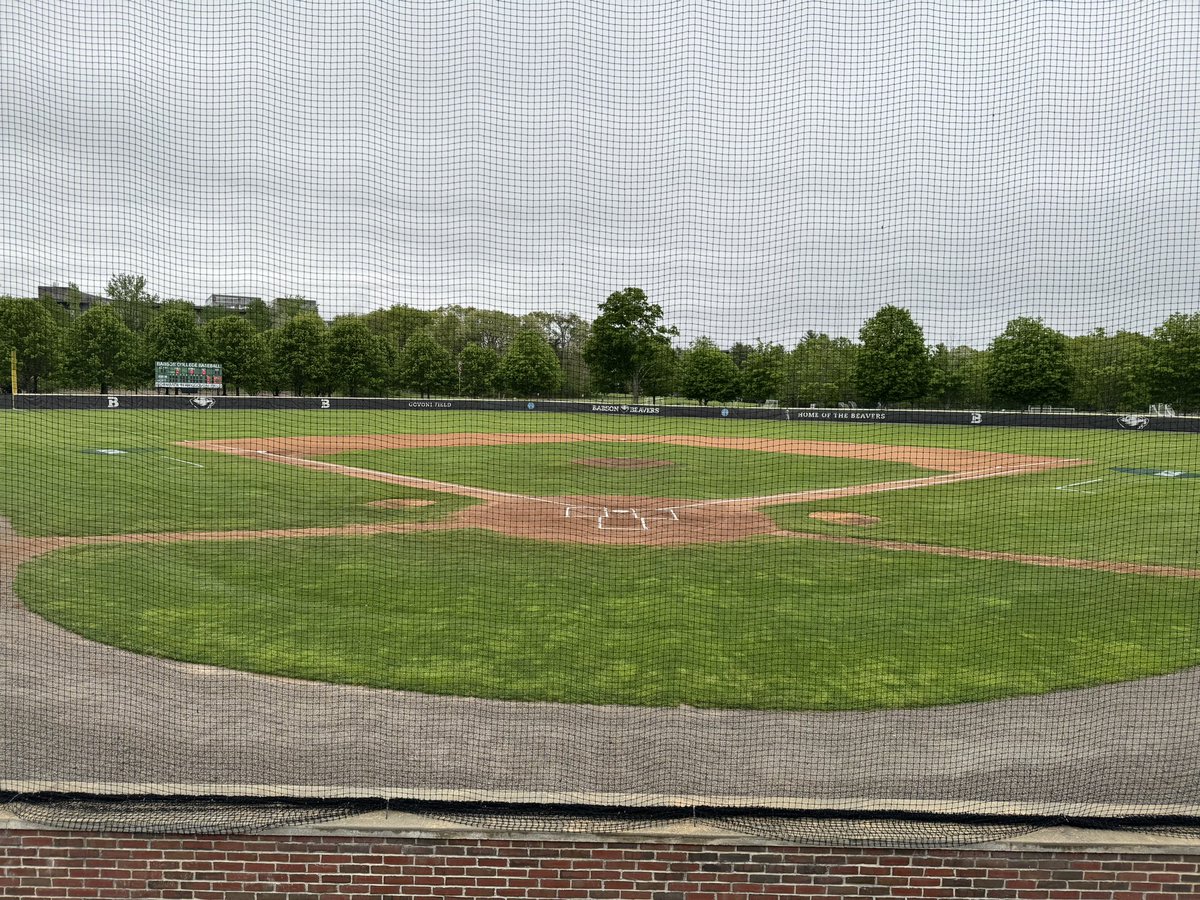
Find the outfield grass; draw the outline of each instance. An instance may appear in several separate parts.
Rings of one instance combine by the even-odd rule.
[[[641,496],[692,499],[735,498],[928,476],[936,471],[898,462],[795,455],[786,453],[611,442],[576,442],[559,444],[526,444],[489,447],[442,447],[422,449],[358,451],[322,456],[323,460],[381,471],[412,475],[459,484],[490,488],[524,495]],[[582,465],[579,460],[601,458],[633,459],[666,464],[641,468],[610,468]]]
[[[178,545],[81,547],[40,558],[21,569],[17,589],[31,609],[86,637],[144,654],[301,678],[446,694],[525,700],[764,709],[859,709],[924,706],[1032,694],[1167,672],[1200,663],[1200,624],[1195,615],[1196,582],[941,558],[767,538],[733,544],[671,549],[540,544],[484,531]]]

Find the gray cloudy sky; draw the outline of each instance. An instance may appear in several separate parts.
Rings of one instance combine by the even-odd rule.
[[[212,292],[316,298],[326,316],[402,302],[425,308],[457,303],[511,310],[561,309],[592,317],[599,300],[628,284],[643,287],[687,339],[793,342],[809,328],[850,335],[884,302],[909,306],[930,340],[984,344],[1014,315],[1037,315],[1072,334],[1096,327],[1148,330],[1170,313],[1200,308],[1200,5],[1193,0],[457,0],[401,3],[394,0],[113,0],[90,2],[0,0],[0,293],[31,295],[38,284],[77,284],[99,292],[113,272],[144,273],[156,293],[199,301]]]

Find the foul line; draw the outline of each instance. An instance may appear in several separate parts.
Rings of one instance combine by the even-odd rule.
[[[1070,484],[1056,487],[1055,490],[1060,491],[1075,492],[1085,494],[1093,495],[1097,492],[1091,491],[1074,490],[1077,486],[1097,483],[1102,481],[1103,477],[1095,479],[1077,482]]]
[[[200,468],[204,468],[205,466],[201,464],[180,459],[172,457],[167,456],[163,458],[173,461],[186,465]]]

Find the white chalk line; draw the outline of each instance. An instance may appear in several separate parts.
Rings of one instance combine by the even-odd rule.
[[[206,467],[202,464],[180,459],[173,457],[167,456],[163,458],[179,463],[199,468],[204,468]]]
[[[1078,493],[1092,495],[1098,493],[1094,491],[1076,490],[1078,486],[1098,483],[1104,480],[1102,478],[1087,480],[1056,487],[1055,491],[1061,491]]]

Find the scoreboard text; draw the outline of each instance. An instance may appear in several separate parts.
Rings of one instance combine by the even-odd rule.
[[[155,386],[159,388],[189,388],[193,389],[218,388],[222,387],[222,367],[217,364],[171,362],[155,362]]]

